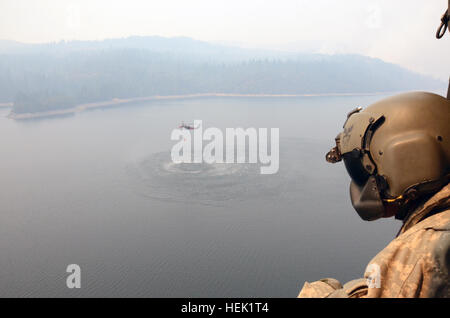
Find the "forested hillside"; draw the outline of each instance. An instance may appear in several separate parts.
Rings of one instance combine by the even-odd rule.
[[[398,66],[376,59],[355,55],[339,55],[299,54],[249,50],[220,46],[184,38],[167,39],[150,37],[112,40],[96,42],[75,42],[35,45],[0,42],[0,102],[14,101],[13,111],[17,113],[37,112],[71,107],[77,104],[113,99],[159,95],[174,95],[204,93],[277,94],[363,93],[417,89],[430,89],[440,87],[441,82],[406,70]]]

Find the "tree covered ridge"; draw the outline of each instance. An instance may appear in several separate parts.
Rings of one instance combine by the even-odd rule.
[[[267,94],[367,93],[373,92],[436,88],[442,86],[441,82],[409,71],[398,66],[377,59],[356,55],[309,55],[248,58],[248,54],[241,58],[221,59],[220,53],[208,55],[188,52],[160,51],[130,47],[103,47],[89,50],[84,47],[79,50],[36,50],[16,52],[0,52],[0,102],[14,101],[13,111],[17,113],[38,112],[68,108],[80,104],[108,100],[114,98],[127,98],[157,95],[176,95],[206,93]]]

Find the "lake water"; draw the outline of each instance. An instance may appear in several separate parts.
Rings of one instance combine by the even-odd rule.
[[[325,162],[325,153],[331,148],[348,112],[357,106],[366,106],[384,96],[269,98],[207,98],[192,100],[162,101],[82,112],[68,117],[15,121],[5,117],[10,110],[0,108],[0,296],[60,296],[237,297],[295,297],[304,282],[332,276],[344,282],[361,276],[368,261],[395,236],[401,223],[392,219],[369,223],[361,220],[351,206],[348,193],[349,179],[342,164],[331,165]],[[201,119],[204,127],[263,127],[280,129],[280,168],[276,175],[261,175],[254,165],[223,165],[194,167],[194,172],[171,164],[170,151],[175,142],[170,140],[171,131],[181,122]],[[74,263],[81,266],[81,289],[67,289],[66,284],[66,266]]]

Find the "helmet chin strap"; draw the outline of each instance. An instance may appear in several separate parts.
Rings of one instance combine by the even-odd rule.
[[[410,198],[407,198],[402,195],[399,196],[395,198],[385,199],[381,199],[384,203],[385,209],[385,215],[382,217],[386,218],[394,216],[398,219],[402,219],[403,217],[402,218],[403,213],[402,212],[407,205],[410,201]]]
[[[394,203],[399,201],[400,200],[404,199],[403,195],[401,195],[395,198],[389,199],[383,199],[384,202],[389,203]]]

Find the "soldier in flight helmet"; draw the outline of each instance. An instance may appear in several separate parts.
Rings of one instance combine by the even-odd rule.
[[[335,279],[327,278],[311,283],[305,283],[298,297],[333,297],[356,298],[393,297],[450,297],[450,101],[450,81],[446,98],[435,94],[423,92],[405,93],[382,100],[364,109],[357,108],[349,113],[342,132],[335,138],[336,146],[326,154],[326,161],[333,163],[343,161],[351,178],[350,189],[350,196],[353,207],[362,219],[369,221],[392,217],[402,220],[403,224],[396,238],[369,262],[363,278],[351,281],[343,285]],[[437,39],[442,38],[446,30],[450,30],[450,0],[448,0],[448,8],[444,13],[436,34]]]
[[[397,95],[380,101],[364,109],[358,108],[349,113],[342,132],[335,138],[336,146],[326,154],[326,161],[333,163],[343,161],[347,171],[351,178],[350,189],[350,196],[353,207],[362,219],[370,221],[382,218],[394,217],[404,222],[396,238],[384,249],[370,261],[363,278],[355,280],[343,285],[335,279],[327,278],[311,283],[305,283],[298,297],[450,297],[450,147],[450,99],[431,93],[415,92]]]

